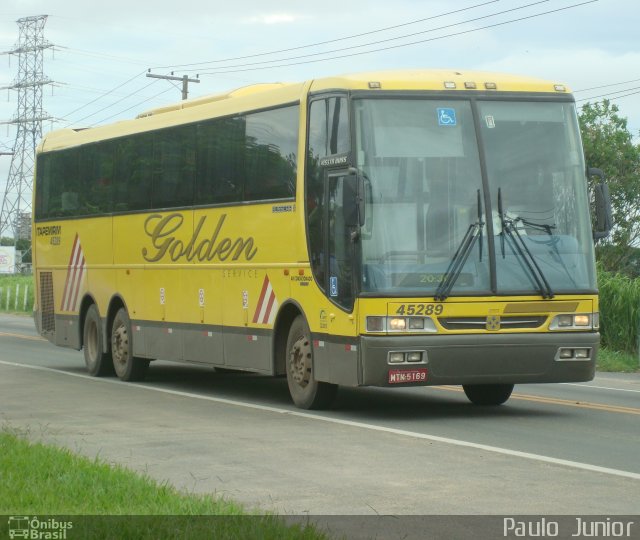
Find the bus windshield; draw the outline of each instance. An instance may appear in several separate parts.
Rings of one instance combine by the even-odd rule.
[[[366,220],[361,232],[362,260],[362,293],[408,296],[438,296],[497,293],[502,294],[541,294],[549,299],[553,294],[596,290],[586,179],[574,104],[542,101],[454,100],[386,97],[354,100],[357,166],[365,180]]]

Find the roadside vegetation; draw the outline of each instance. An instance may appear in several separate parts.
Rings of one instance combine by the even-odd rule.
[[[32,313],[34,298],[34,285],[32,276],[14,275],[0,275],[0,311],[12,313]]]
[[[603,345],[611,350],[635,354],[637,359],[640,331],[640,279],[627,276],[622,274],[605,271],[600,267],[598,273],[598,285],[600,293],[600,314]]]
[[[107,463],[97,458],[92,460],[78,456],[67,450],[30,442],[20,434],[5,428],[0,433],[0,515],[69,516],[92,516],[91,519],[79,519],[74,526],[74,538],[134,538],[138,539],[205,538],[243,538],[320,540],[329,538],[311,525],[287,525],[281,517],[269,514],[253,515],[239,504],[211,495],[200,495],[184,493],[166,484],[159,484],[146,475],[139,475],[121,466]],[[128,516],[120,521],[111,516]]]

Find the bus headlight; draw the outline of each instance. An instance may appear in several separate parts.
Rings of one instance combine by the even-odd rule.
[[[386,329],[385,323],[387,318],[379,316],[368,316],[366,319],[366,328],[367,332],[385,332]]]
[[[575,315],[574,318],[574,324],[575,326],[584,327],[591,326],[591,316],[589,315]]]
[[[424,330],[425,326],[425,322],[424,318],[420,317],[410,317],[409,320],[409,329],[412,330]]]
[[[390,331],[400,331],[405,330],[407,326],[405,318],[389,318],[389,325],[388,327]]]
[[[394,317],[372,316],[366,316],[366,331],[373,333],[436,333],[437,329],[433,321],[430,317]]]
[[[561,314],[554,317],[549,327],[550,330],[557,330],[561,331],[566,330],[590,330],[598,327],[599,319],[598,314]]]

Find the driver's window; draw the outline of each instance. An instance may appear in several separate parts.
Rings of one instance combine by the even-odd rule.
[[[321,288],[328,291],[327,266],[325,239],[327,227],[326,219],[326,202],[325,169],[320,164],[321,159],[328,156],[347,153],[350,147],[348,114],[347,101],[346,97],[339,97],[335,96],[313,100],[309,107],[308,138],[306,169],[306,184],[305,197],[309,247],[309,255],[311,267],[317,282]]]

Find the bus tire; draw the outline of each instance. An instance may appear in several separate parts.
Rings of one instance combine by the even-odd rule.
[[[514,384],[472,384],[470,385],[463,385],[463,389],[468,399],[476,405],[489,406],[496,406],[505,403],[510,397],[514,387]]]
[[[310,332],[304,318],[300,315],[294,319],[289,331],[286,349],[286,374],[290,394],[295,405],[302,409],[319,409],[328,408],[336,397],[338,385],[318,381],[314,378],[313,355],[313,347]]]
[[[111,360],[111,356],[109,352],[103,353],[103,335],[100,317],[95,304],[89,307],[85,316],[83,332],[83,340],[84,358],[88,373],[92,376],[100,377],[114,374],[113,364]]]
[[[113,365],[116,374],[122,381],[140,381],[145,378],[149,365],[149,360],[133,357],[133,349],[131,323],[128,315],[126,309],[122,308],[116,314],[113,322],[111,334],[111,346]]]

